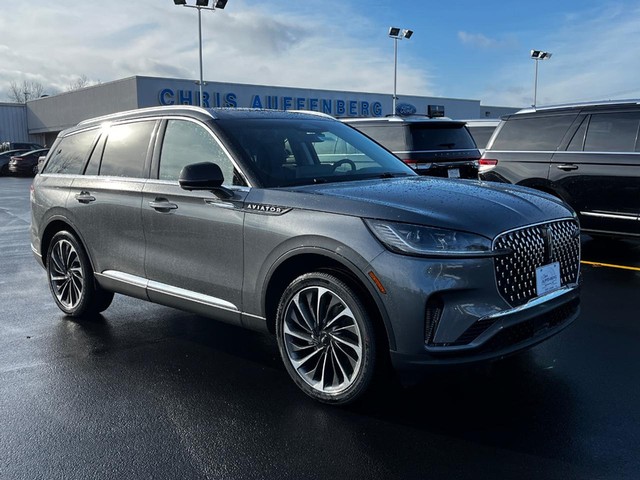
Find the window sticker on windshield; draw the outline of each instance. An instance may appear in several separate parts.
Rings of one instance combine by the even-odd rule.
[[[540,296],[561,288],[560,273],[560,266],[558,261],[550,264],[542,266],[536,268],[536,284],[537,294]]]

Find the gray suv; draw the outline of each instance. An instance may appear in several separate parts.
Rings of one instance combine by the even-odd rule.
[[[164,107],[137,110],[85,121],[59,135],[33,184],[31,237],[33,253],[46,270],[52,297],[65,314],[76,317],[94,315],[107,309],[115,292],[198,313],[228,323],[275,334],[286,370],[298,386],[309,396],[326,403],[345,404],[362,396],[388,361],[400,372],[420,371],[424,367],[495,359],[527,348],[562,330],[579,315],[579,229],[574,212],[554,197],[525,188],[419,176],[385,149],[348,126],[323,114],[253,110]],[[338,159],[326,146],[345,141],[351,152]]]

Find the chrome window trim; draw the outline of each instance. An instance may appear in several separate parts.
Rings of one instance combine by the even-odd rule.
[[[411,153],[431,153],[454,152],[474,152],[478,150],[477,148],[466,148],[464,149],[457,149],[435,150],[411,150],[407,151],[397,150],[393,150],[394,153],[410,154]]]
[[[533,154],[531,153],[540,154],[553,154],[559,152],[556,150],[504,150],[486,149],[485,152],[486,154],[499,153],[512,153]],[[544,160],[547,161],[549,160]]]
[[[189,121],[196,124],[205,129],[219,146],[237,171],[239,172],[247,186],[251,187],[252,186],[248,179],[248,178],[243,169],[239,167],[238,163],[235,160],[226,147],[212,130],[209,125],[197,119],[185,116],[177,115],[165,115],[160,118],[167,121],[167,128],[168,126],[168,121],[172,120]],[[158,158],[158,167],[160,167],[162,156],[162,144]],[[164,144],[164,137],[166,133],[166,127],[163,133],[162,143]],[[234,185],[225,183],[222,185],[229,187]]]
[[[601,155],[640,155],[640,152],[631,151],[627,152],[607,151],[593,151],[571,150],[555,150],[551,151],[547,150],[503,150],[488,149],[484,150],[489,154],[494,153],[518,153],[529,154],[533,153],[540,154],[578,154]]]
[[[593,151],[571,150],[563,150],[555,153],[579,154],[598,155],[640,155],[640,152],[632,151]]]

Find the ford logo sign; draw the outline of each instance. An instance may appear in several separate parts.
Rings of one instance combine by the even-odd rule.
[[[417,110],[415,106],[407,103],[401,103],[396,106],[396,114],[401,115],[411,115],[416,114]]]

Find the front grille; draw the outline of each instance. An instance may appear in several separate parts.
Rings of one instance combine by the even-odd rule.
[[[509,254],[497,257],[494,259],[496,282],[501,296],[513,307],[522,305],[537,296],[536,285],[536,268],[554,262],[560,263],[561,286],[577,282],[579,273],[580,261],[580,248],[579,227],[576,221],[570,220],[563,220],[544,224],[527,227],[499,235],[494,241],[494,250],[509,250]]]

